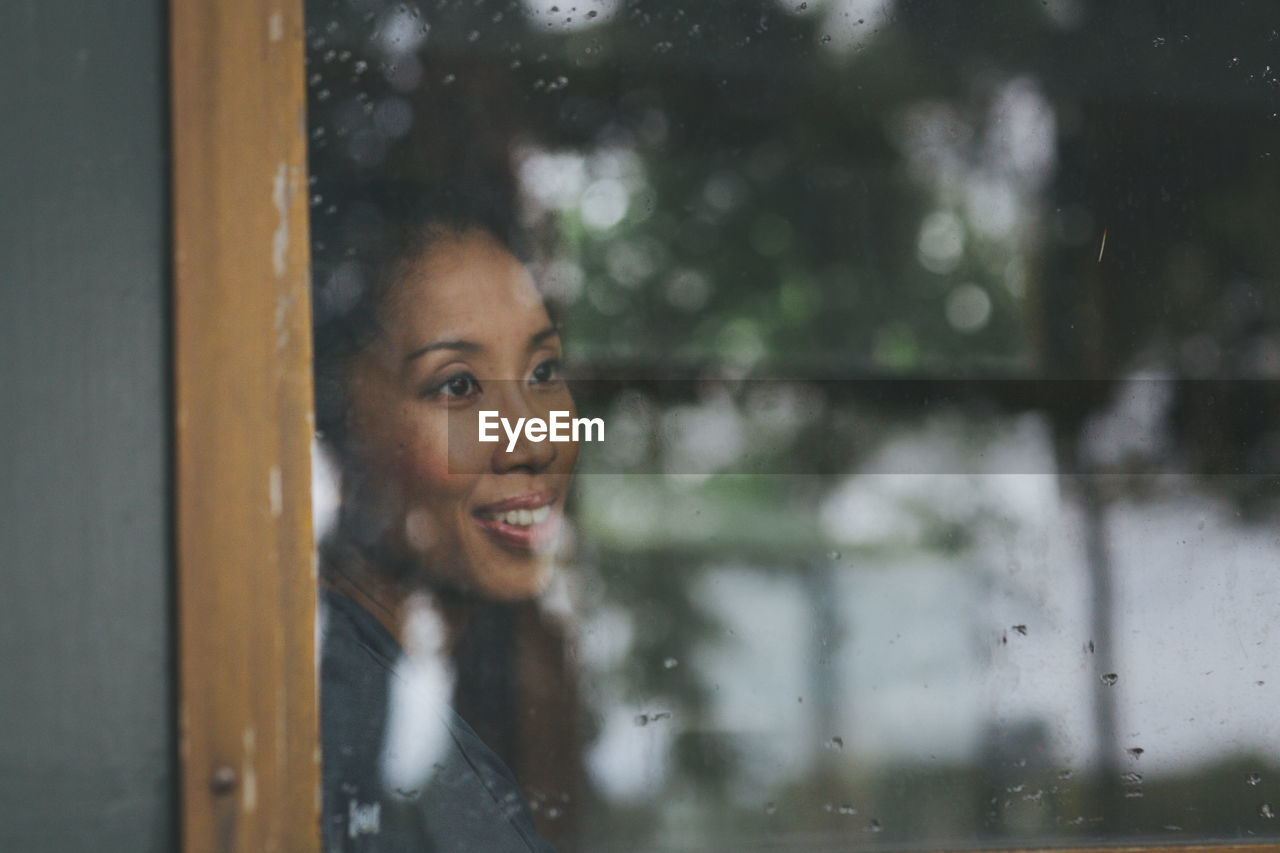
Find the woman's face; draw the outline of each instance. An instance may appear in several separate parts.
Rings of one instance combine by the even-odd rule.
[[[497,444],[478,441],[478,411],[497,410],[514,425],[517,418],[546,417],[551,410],[574,410],[560,372],[561,342],[528,272],[495,238],[480,229],[439,236],[419,258],[406,265],[379,309],[383,333],[351,362],[347,378],[349,407],[344,465],[344,509],[359,527],[353,532],[381,558],[438,583],[493,599],[512,600],[532,596],[542,587],[578,450],[576,443],[529,442],[523,435],[510,451],[505,435]]]

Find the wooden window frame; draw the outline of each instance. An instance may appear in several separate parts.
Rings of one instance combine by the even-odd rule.
[[[175,423],[175,509],[180,833],[182,850],[307,853],[320,850],[320,770],[315,620],[316,588],[310,493],[310,448],[313,430],[302,0],[173,0],[169,5],[170,35]]]
[[[320,766],[315,622],[316,578],[312,531],[310,449],[313,431],[303,3],[299,0],[170,0],[170,25],[176,506],[180,832],[183,853],[210,851],[317,853],[320,849]],[[1241,853],[1280,852],[1280,843],[1128,846],[1097,848],[1122,853]]]

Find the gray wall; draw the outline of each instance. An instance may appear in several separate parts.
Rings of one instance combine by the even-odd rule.
[[[0,851],[156,851],[170,849],[173,836],[169,500],[164,4],[158,0],[52,3],[42,0],[2,0],[0,9],[0,433]]]

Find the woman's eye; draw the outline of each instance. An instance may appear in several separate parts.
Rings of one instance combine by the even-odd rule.
[[[429,390],[434,394],[450,398],[465,398],[477,394],[480,390],[480,385],[472,374],[464,372],[452,375]]]
[[[542,362],[535,367],[532,373],[531,379],[534,383],[541,384],[556,384],[561,378],[561,362],[557,359],[549,359]]]

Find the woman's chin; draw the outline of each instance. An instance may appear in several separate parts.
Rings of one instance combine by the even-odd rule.
[[[518,602],[536,597],[546,589],[553,572],[552,561],[546,556],[538,555],[519,560],[495,558],[470,577],[472,589],[477,595],[493,600],[507,602]]]

